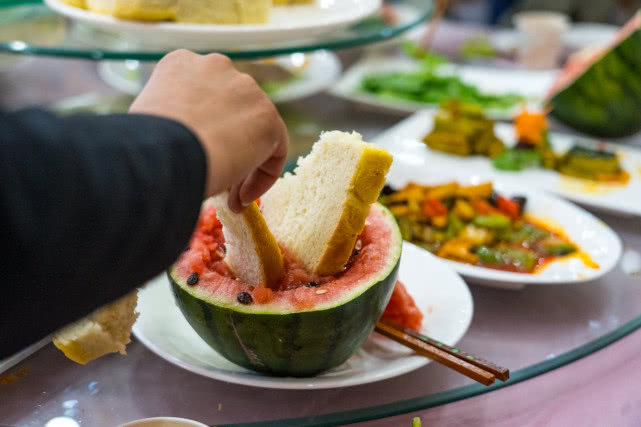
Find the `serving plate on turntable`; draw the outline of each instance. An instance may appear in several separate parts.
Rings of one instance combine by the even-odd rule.
[[[345,28],[375,13],[382,6],[382,0],[317,0],[311,5],[275,6],[271,9],[268,22],[264,24],[249,24],[227,25],[162,22],[143,22],[120,19],[68,5],[59,0],[45,0],[46,4],[55,11],[78,23],[87,24],[102,30],[127,34],[146,46],[153,47],[180,47],[194,49],[205,49],[222,48],[227,49],[312,39],[317,36]]]
[[[343,387],[368,383],[394,377],[424,366],[431,361],[424,357],[415,355],[412,351],[377,334],[373,333],[362,347],[349,359],[340,366],[315,377],[303,378],[274,377],[251,371],[229,362],[203,341],[191,327],[175,303],[168,279],[162,275],[148,284],[139,293],[138,309],[140,316],[133,329],[135,336],[152,351],[169,362],[200,375],[232,383],[268,388],[285,389],[317,389]],[[471,322],[473,311],[472,297],[466,284],[451,268],[426,251],[408,243],[404,243],[400,264],[399,277],[424,315],[422,333],[449,345],[454,345],[463,337]]]

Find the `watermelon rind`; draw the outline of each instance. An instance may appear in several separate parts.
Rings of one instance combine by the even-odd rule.
[[[261,311],[260,306],[255,304],[245,306],[225,304],[205,297],[187,285],[184,278],[178,278],[173,267],[169,269],[168,275],[177,304],[191,326],[206,343],[227,359],[243,367],[272,375],[299,377],[312,376],[342,364],[365,342],[386,307],[397,279],[401,253],[402,241],[401,234],[393,217],[382,205],[376,205],[384,214],[384,220],[391,230],[391,242],[384,267],[369,279],[358,285],[356,290],[329,304],[300,311],[273,312],[273,308]]]
[[[573,81],[554,94],[549,101],[552,107],[552,115],[574,129],[596,137],[617,138],[629,136],[641,131],[641,30],[637,27],[633,32],[612,47]],[[633,19],[641,19],[637,16]]]

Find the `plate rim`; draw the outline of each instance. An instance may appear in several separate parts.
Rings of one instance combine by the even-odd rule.
[[[361,380],[349,379],[341,381],[327,376],[327,380],[318,384],[313,382],[316,377],[302,378],[261,376],[254,373],[248,374],[239,372],[230,374],[223,371],[212,370],[196,366],[177,357],[161,348],[143,334],[137,321],[133,327],[132,332],[136,339],[151,351],[161,358],[190,372],[206,377],[229,383],[261,388],[299,390],[314,390],[340,388],[363,385],[388,379],[403,375],[423,367],[432,361],[422,356],[413,356],[404,366],[390,371],[383,375],[371,375]],[[474,302],[472,294],[468,285],[459,274],[432,254],[425,250],[409,242],[403,242],[403,251],[408,247],[412,247],[432,263],[436,264],[450,275],[452,280],[449,286],[457,286],[459,291],[464,297],[468,305],[467,314],[464,323],[456,322],[461,326],[456,338],[450,341],[447,345],[456,345],[466,334],[472,322],[474,314]],[[260,380],[260,378],[271,380],[266,382]]]
[[[59,0],[44,0],[45,4],[56,12],[70,19],[89,24],[102,26],[104,28],[118,29],[150,33],[158,31],[164,31],[170,34],[180,34],[201,35],[205,34],[214,35],[254,34],[258,36],[283,32],[289,33],[304,30],[318,30],[324,28],[334,28],[338,26],[346,26],[365,18],[379,10],[382,4],[382,0],[352,0],[352,2],[360,1],[363,6],[347,17],[338,17],[331,19],[321,20],[310,25],[287,25],[287,26],[271,24],[204,24],[165,22],[147,22],[121,19],[108,15],[98,13],[66,4]],[[279,8],[288,6],[272,6]],[[312,7],[308,5],[303,7]]]

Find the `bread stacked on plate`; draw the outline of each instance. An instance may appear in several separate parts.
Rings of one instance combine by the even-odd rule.
[[[60,0],[64,3],[98,13],[112,16],[123,19],[146,21],[172,21],[188,23],[213,24],[259,24],[268,22],[270,8],[274,5],[286,5],[311,3],[315,0]]]

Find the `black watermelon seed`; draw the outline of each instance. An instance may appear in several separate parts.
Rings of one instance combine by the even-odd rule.
[[[304,286],[311,288],[312,287],[317,287],[320,285],[317,282],[313,281],[309,282]]]
[[[395,190],[390,186],[386,184],[381,191],[381,194],[384,195],[389,195],[395,192]]]
[[[191,286],[195,285],[198,281],[199,280],[199,276],[198,273],[194,272],[195,273],[190,274],[187,279],[187,284]]]
[[[219,246],[219,250],[224,254],[226,254],[226,246]]]
[[[247,305],[252,303],[253,301],[252,297],[249,293],[245,292],[240,292],[237,296],[237,301],[242,304]]]

